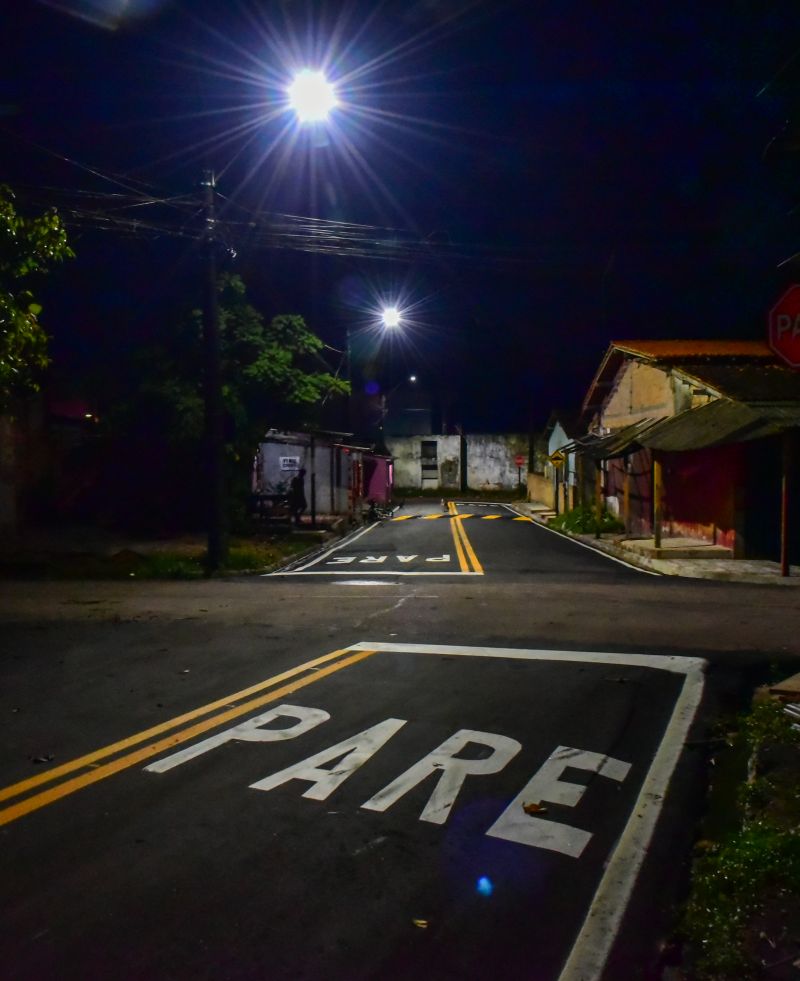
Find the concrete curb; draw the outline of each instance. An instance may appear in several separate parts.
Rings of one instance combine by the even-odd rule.
[[[556,533],[632,566],[661,575],[694,579],[705,579],[725,582],[789,587],[795,586],[800,587],[800,576],[795,575],[785,578],[768,571],[761,572],[735,569],[737,559],[725,560],[731,566],[731,570],[707,567],[701,564],[720,560],[698,558],[681,560],[655,559],[637,553],[607,540],[597,539],[592,535],[582,535],[551,527],[543,518],[537,516],[540,512],[525,503],[513,503],[512,507],[522,516],[531,517],[536,523],[546,525],[549,531]]]

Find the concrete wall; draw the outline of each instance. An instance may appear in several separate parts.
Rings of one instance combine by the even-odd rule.
[[[610,393],[605,402],[600,414],[600,425],[613,432],[646,418],[657,418],[671,416],[676,413],[676,397],[670,375],[667,371],[629,359],[621,368],[615,379]]]
[[[412,437],[387,437],[387,445],[394,458],[395,465],[394,482],[397,487],[427,489],[459,489],[462,484],[462,438],[458,436],[434,435],[417,435]],[[464,438],[467,461],[467,487],[477,490],[514,489],[520,480],[524,487],[527,475],[528,439],[527,434],[491,435],[469,435]],[[435,466],[433,457],[423,457],[423,443],[436,443]],[[514,460],[518,454],[524,458],[523,466],[519,470]]]
[[[511,434],[507,435],[471,435],[466,437],[467,445],[467,483],[470,488],[478,490],[512,489],[518,487],[520,483],[525,486],[528,468],[529,438],[527,434]],[[514,458],[519,454],[525,459],[522,467],[518,468]]]
[[[394,483],[396,487],[417,489],[444,488],[458,489],[460,485],[460,472],[461,438],[457,436],[449,436],[432,434],[386,438],[387,447],[394,458]],[[435,469],[432,458],[423,459],[423,441],[427,443],[432,442],[436,444]],[[424,461],[427,467],[423,470]]]

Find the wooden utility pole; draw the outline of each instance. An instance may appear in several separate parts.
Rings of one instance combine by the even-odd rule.
[[[215,177],[211,170],[204,172],[202,183],[205,212],[205,272],[203,317],[206,461],[207,481],[206,487],[208,544],[207,565],[209,573],[218,570],[227,558],[227,545],[224,458],[224,415],[221,370],[221,340],[217,286],[215,191]]]
[[[781,505],[780,509],[781,521],[780,561],[781,567],[781,577],[790,577],[789,535],[790,529],[789,520],[789,501],[791,490],[792,445],[793,441],[791,429],[782,434],[782,462],[781,485]]]
[[[601,525],[603,509],[603,484],[602,461],[598,458],[595,463],[595,505],[596,527],[595,537],[599,539],[601,535]]]

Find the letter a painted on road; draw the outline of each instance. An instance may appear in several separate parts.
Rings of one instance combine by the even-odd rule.
[[[310,757],[251,785],[252,789],[269,791],[291,780],[302,780],[313,784],[301,796],[316,800],[324,800],[369,759],[405,724],[406,720],[391,718]],[[332,769],[324,769],[321,764],[330,763],[341,758],[340,762]]]

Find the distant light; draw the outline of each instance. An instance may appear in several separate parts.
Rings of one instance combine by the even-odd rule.
[[[300,122],[324,121],[332,109],[339,105],[334,86],[325,77],[321,71],[313,71],[306,69],[297,74],[294,80],[287,90],[291,107],[295,112]]]
[[[411,375],[409,378],[409,382],[414,383],[416,383],[417,379],[417,376],[415,375]]]
[[[487,896],[491,895],[494,887],[490,879],[485,876],[483,876],[478,879],[477,886],[477,891],[480,895]]]
[[[386,307],[382,313],[382,321],[385,328],[395,328],[399,326],[401,321],[401,314],[397,307]]]

